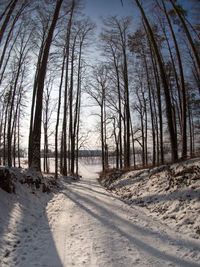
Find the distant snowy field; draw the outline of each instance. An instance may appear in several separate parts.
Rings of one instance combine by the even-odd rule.
[[[88,166],[88,168],[92,168],[94,170],[95,167],[97,171],[101,171],[101,158],[99,157],[83,157],[79,159],[79,172],[82,173],[85,166]],[[50,173],[54,173],[55,171],[55,162],[54,158],[49,158],[48,161],[49,165],[49,169]],[[26,158],[21,158],[21,167],[24,168],[28,168],[28,159]],[[43,172],[43,158],[41,158],[41,169]],[[112,159],[110,162],[111,167],[114,164]]]

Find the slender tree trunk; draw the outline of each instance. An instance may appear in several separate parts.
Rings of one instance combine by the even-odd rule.
[[[0,62],[0,69],[1,69],[4,59],[6,51],[8,47],[8,44],[10,40],[11,35],[15,26],[15,25],[23,11],[26,5],[23,4],[20,9],[17,13],[15,17],[8,33],[6,39],[3,50],[1,55]]]
[[[152,95],[152,98],[153,106],[152,110],[154,110],[155,118],[154,124],[155,128],[154,130],[154,134],[156,134],[155,141],[156,148],[154,149],[156,150],[155,153],[156,154],[155,159],[158,166],[160,162],[160,152],[159,135],[159,125],[158,121],[159,117],[157,114],[156,105],[157,103],[156,102],[154,90],[151,91]]]
[[[61,132],[61,136],[60,149],[60,172],[63,173],[63,164],[64,166],[63,161],[63,157],[64,159],[63,154],[63,138],[64,140],[63,136],[63,132]]]
[[[19,60],[17,72],[15,79],[14,86],[13,85],[13,90],[11,90],[12,98],[11,96],[10,110],[8,118],[7,138],[7,144],[8,162],[8,166],[11,167],[12,165],[12,157],[11,153],[12,141],[12,135],[11,130],[12,126],[12,118],[14,106],[14,102],[16,95],[17,85],[21,69],[22,58],[22,54]]]
[[[129,95],[128,80],[128,76],[127,63],[126,54],[124,51],[124,68],[123,72],[124,78],[125,96],[125,103],[126,121],[126,144],[125,159],[126,157],[125,163],[125,167],[130,167],[130,114],[129,99]]]
[[[145,66],[146,77],[148,88],[148,92],[150,108],[151,118],[152,129],[152,133],[153,145],[152,144],[153,150],[153,165],[155,165],[155,139],[154,122],[153,111],[152,107],[151,92],[151,84],[150,80],[148,67],[145,52],[144,54],[144,50],[141,52],[143,53],[143,57]],[[146,101],[143,95],[143,100],[145,104],[145,112],[146,130],[146,165],[148,165],[148,160],[147,141],[147,116],[146,105]]]
[[[80,92],[79,93],[79,100],[78,107],[77,122],[76,137],[76,173],[78,177],[79,168],[79,164],[78,166],[79,160],[78,161],[79,157],[79,137],[80,123],[80,119],[81,103],[81,78],[79,77],[78,81],[80,78],[79,88]]]
[[[145,141],[144,130],[143,117],[142,113],[140,119],[141,127],[142,141],[142,164],[144,168],[145,165]]]
[[[3,149],[2,148],[2,144],[3,130],[3,120],[4,106],[3,107],[1,111],[0,109],[0,165],[2,165],[2,160],[3,152],[2,154]]]
[[[186,97],[185,86],[184,75],[183,71],[182,62],[179,50],[178,44],[176,39],[175,34],[172,27],[168,14],[163,0],[162,0],[163,8],[164,8],[164,12],[166,16],[170,30],[173,40],[175,47],[178,63],[180,79],[180,85],[182,94],[181,95],[181,121],[182,139],[182,157],[183,159],[187,158],[187,129],[186,124],[187,126],[186,115]]]
[[[63,164],[63,170],[62,174],[66,176],[67,176],[67,113],[68,107],[67,103],[68,93],[68,77],[69,59],[69,49],[71,32],[72,20],[74,9],[75,2],[73,0],[72,3],[70,14],[70,16],[67,28],[66,45],[66,61],[65,68],[65,88],[64,101],[64,105],[63,124]]]
[[[11,95],[11,91],[10,89],[9,94],[6,106],[4,118],[4,124],[3,139],[3,164],[4,166],[6,165],[7,149],[6,151],[7,144],[6,131],[7,127],[7,123],[9,110]]]
[[[74,146],[76,147],[75,151],[76,167],[76,174],[78,177],[78,149],[79,149],[78,145],[79,135],[78,137],[79,131],[79,123],[80,117],[81,93],[81,68],[82,50],[82,46],[83,42],[81,40],[79,47],[78,67],[77,82],[77,83],[76,102],[74,114],[74,130],[73,128],[74,136]],[[78,144],[75,144],[76,143]]]
[[[136,167],[136,163],[135,150],[135,146],[134,141],[135,143],[134,136],[133,127],[132,120],[130,121],[131,129],[132,143],[133,158],[133,162],[134,168]]]
[[[14,0],[11,5],[4,21],[0,30],[0,45],[2,40],[2,39],[7,26],[9,22],[11,16],[13,12],[18,1],[19,0]]]
[[[113,127],[113,131],[115,143],[115,154],[116,152],[115,159],[116,169],[119,169],[119,144],[117,135],[116,130],[116,120],[114,117]]]
[[[154,70],[154,74],[156,83],[157,94],[158,106],[159,124],[160,136],[160,152],[161,164],[164,164],[164,156],[163,139],[163,128],[162,111],[161,96],[160,87],[160,83],[157,68],[157,66],[152,57],[152,61]],[[159,143],[158,141],[157,143]]]
[[[73,115],[73,99],[74,83],[73,78],[74,80],[74,57],[76,41],[77,35],[76,35],[74,39],[73,45],[72,47],[71,66],[71,76],[70,81],[69,100],[69,135],[71,146],[70,152],[71,158],[70,173],[73,177],[74,176],[75,158],[75,136],[74,121],[75,119]]]
[[[17,132],[16,129],[17,131],[17,126],[16,119],[13,126],[14,127],[13,132],[13,138],[14,136],[13,141],[13,150],[12,148],[13,154],[12,152],[13,160],[13,166],[16,167],[16,148],[17,134],[16,136]]]
[[[153,166],[155,166],[156,158],[156,149],[155,134],[155,130],[154,115],[152,103],[152,99],[151,90],[149,86],[148,90],[149,98],[150,109],[151,119],[152,136],[152,154],[153,152],[152,162]]]
[[[60,82],[59,89],[58,103],[57,116],[56,124],[55,135],[55,177],[57,180],[58,176],[58,134],[59,124],[60,116],[61,102],[62,88],[64,73],[65,63],[66,55],[64,50],[64,52],[62,66]]]
[[[19,107],[18,121],[17,124],[17,144],[18,150],[17,148],[18,152],[18,156],[17,154],[18,158],[18,167],[21,168],[20,152],[20,119],[21,111]]]
[[[32,143],[33,139],[32,140],[33,128],[33,123],[35,118],[34,117],[36,101],[36,96],[38,84],[38,77],[41,65],[42,55],[43,57],[44,45],[45,40],[44,37],[45,37],[43,33],[43,37],[37,61],[37,65],[35,73],[33,89],[32,99],[31,110],[30,122],[29,133],[29,138],[28,155],[28,161],[29,167],[31,166],[33,153]]]
[[[179,19],[180,20],[185,32],[189,42],[194,58],[198,73],[199,77],[200,75],[200,59],[198,53],[198,51],[196,49],[193,41],[189,31],[185,22],[176,5],[172,0],[169,0],[175,11]]]
[[[120,168],[122,169],[123,164],[122,161],[122,155],[123,151],[122,146],[122,115],[121,98],[121,93],[119,71],[119,65],[118,67],[116,56],[113,49],[112,50],[112,51],[114,62],[115,69],[117,82],[117,86],[118,100],[118,112],[119,128],[119,134],[118,132],[119,138],[119,158]]]
[[[126,119],[126,115],[125,108],[124,106],[123,117],[123,125],[124,129],[123,134],[124,148],[123,158],[124,160],[124,167],[125,167],[127,166],[126,159],[127,143],[127,138],[126,140],[127,133],[126,135],[127,130]]]
[[[103,108],[103,102],[101,105],[101,147],[102,153],[101,151],[102,155],[102,170],[105,171],[105,151],[104,136],[104,123]]]
[[[12,44],[10,47],[7,57],[4,64],[3,68],[1,72],[0,79],[0,86],[2,82],[4,77],[4,74],[8,65],[8,64],[11,54],[12,51],[16,42],[20,32],[20,30],[19,30],[16,35]]]
[[[55,28],[59,13],[63,0],[58,0],[56,4],[55,12],[54,13],[53,18],[48,34],[46,41],[43,55],[41,63],[41,67],[38,75],[38,79],[37,96],[35,112],[34,123],[32,138],[33,139],[32,144],[33,153],[32,156],[31,168],[32,168],[37,171],[41,172],[40,159],[40,150],[41,132],[41,128],[42,106],[43,92],[44,86],[44,82],[46,74],[47,62],[50,48],[53,36],[53,33]]]
[[[8,4],[5,8],[1,15],[0,16],[0,21],[1,21],[7,12],[11,5],[13,1],[14,0],[10,0],[8,3]]]

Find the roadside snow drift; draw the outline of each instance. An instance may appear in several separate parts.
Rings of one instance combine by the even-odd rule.
[[[184,162],[171,165],[167,165],[154,168],[129,172],[116,179],[115,178],[109,179],[109,175],[102,178],[100,181],[109,191],[119,196],[123,200],[134,208],[136,205],[142,207],[146,214],[158,219],[172,228],[184,234],[187,234],[194,238],[199,239],[200,237],[200,159],[189,160]]]

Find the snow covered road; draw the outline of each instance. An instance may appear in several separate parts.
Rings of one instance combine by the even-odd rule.
[[[61,179],[61,190],[54,194],[44,194],[38,190],[34,191],[25,185],[17,184],[18,194],[9,194],[0,189],[0,208],[1,212],[0,217],[0,267],[12,266],[23,267],[69,267],[73,266],[80,267],[99,267],[160,266],[178,266],[185,267],[200,266],[200,241],[190,238],[172,230],[164,224],[157,220],[153,219],[146,214],[141,207],[130,206],[126,204],[100,186],[96,179],[98,175],[94,172],[96,167],[89,166],[82,164],[81,168],[83,177],[78,181],[74,181],[68,178]]]
[[[132,266],[200,266],[200,242],[187,238],[182,238],[179,233],[174,232],[164,225],[146,216],[139,208],[133,209],[115,197],[111,195],[99,185],[96,179],[96,175],[85,167],[84,172],[84,176],[80,181],[76,182],[63,184],[63,190],[50,201],[47,207],[47,215],[55,244],[60,259],[58,265],[46,265],[49,266],[88,266],[92,267],[99,266],[113,267]]]

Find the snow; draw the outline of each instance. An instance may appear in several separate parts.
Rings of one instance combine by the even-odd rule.
[[[43,266],[55,267],[66,266],[86,266],[91,267],[110,266],[115,267],[128,266],[200,266],[200,240],[193,238],[188,234],[184,235],[174,228],[168,226],[163,218],[150,216],[149,210],[137,205],[128,205],[117,196],[112,194],[103,188],[97,181],[97,166],[81,165],[82,178],[76,181],[65,177],[59,177],[59,187],[48,194],[32,188],[25,184],[16,183],[16,194],[9,194],[0,189],[0,266],[18,266],[22,267]],[[170,213],[177,212],[179,206],[175,200]],[[194,206],[198,209],[198,200]],[[133,183],[128,185],[128,179],[126,185],[131,187]],[[121,181],[125,181],[124,176]]]
[[[151,169],[140,170],[127,173],[123,175],[118,179],[113,179],[112,183],[106,178],[102,180],[102,184],[111,192],[117,195],[127,203],[135,208],[135,205],[142,207],[148,216],[151,216],[165,222],[167,225],[185,235],[186,234],[196,239],[200,239],[200,158],[189,160],[184,162],[171,165],[162,166]]]

